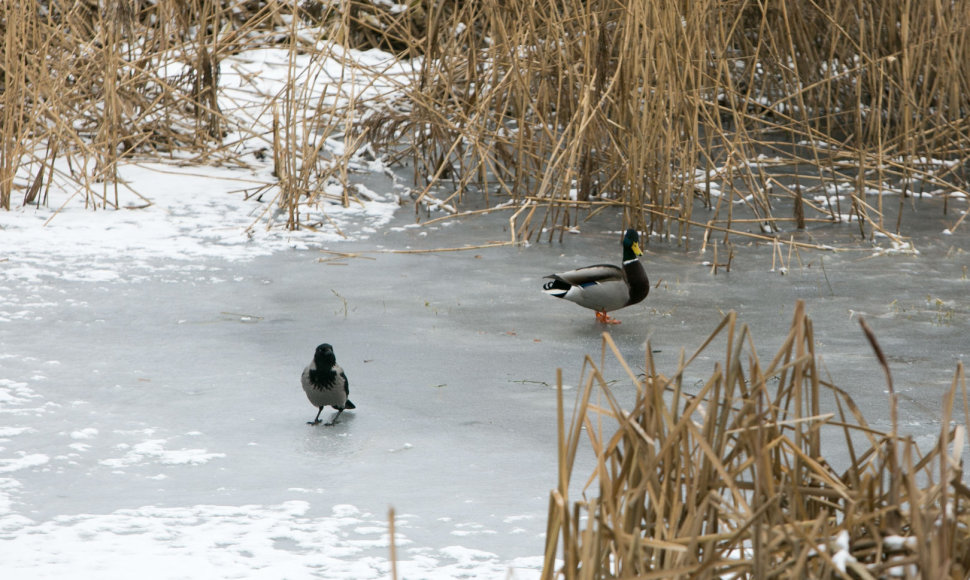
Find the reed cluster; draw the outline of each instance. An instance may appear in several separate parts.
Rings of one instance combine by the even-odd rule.
[[[965,444],[965,426],[951,424],[954,403],[968,413],[964,369],[959,365],[944,404],[939,438],[933,449],[921,450],[896,427],[896,398],[887,365],[877,341],[863,321],[863,328],[886,374],[892,427],[887,433],[871,428],[846,392],[822,376],[810,319],[799,301],[786,339],[771,360],[759,359],[750,332],[731,312],[691,357],[684,357],[669,377],[656,369],[647,345],[645,374],[633,372],[605,333],[600,364],[587,355],[574,413],[567,423],[563,407],[560,375],[559,483],[550,498],[544,578],[966,578],[970,573],[970,490],[963,481],[962,451]],[[620,403],[602,375],[608,352],[619,362],[637,388],[632,405]],[[724,343],[726,352],[707,379],[685,386],[685,377],[700,376],[691,364],[715,343]],[[593,472],[577,481],[573,473],[580,444],[585,437],[595,456]]]
[[[68,190],[68,199],[82,195],[86,208],[120,208],[119,189],[129,187],[117,173],[121,164],[138,159],[169,160],[181,164],[226,165],[262,172],[261,159],[272,160],[272,177],[246,193],[265,202],[262,217],[274,224],[282,214],[288,228],[313,227],[301,221],[300,208],[320,202],[350,204],[356,195],[347,178],[368,135],[356,127],[368,108],[388,106],[385,85],[402,82],[358,62],[345,47],[364,44],[352,35],[354,10],[340,11],[341,3],[299,3],[246,0],[59,1],[10,0],[0,4],[0,118],[0,209],[10,209],[15,202],[47,204],[51,186]],[[262,49],[284,54],[289,67],[268,77],[243,54]],[[329,141],[339,142],[339,154],[324,145]]]
[[[30,176],[22,204],[45,203],[55,170],[55,161],[66,159],[68,168],[61,171],[66,182],[76,184],[89,206],[118,208],[118,163],[137,154],[169,156],[218,148],[226,130],[220,108],[219,66],[221,58],[249,43],[257,42],[271,25],[268,11],[254,9],[258,2],[225,3],[202,0],[135,2],[116,0],[74,2],[10,0],[0,6],[0,67],[2,126],[0,140],[0,208],[10,209],[14,192],[23,186],[16,181],[18,174]]]
[[[296,3],[245,0],[61,1],[8,0],[0,8],[0,119],[0,207],[7,209],[21,190],[24,204],[43,201],[58,159],[70,162],[64,178],[76,184],[91,206],[118,207],[117,163],[136,154],[173,155],[232,164],[233,140],[258,136],[273,151],[278,207],[292,228],[301,227],[298,205],[335,181],[343,186],[342,203],[351,203],[346,176],[363,146],[390,160],[411,163],[417,183],[415,201],[462,214],[467,200],[522,210],[514,227],[514,240],[553,236],[603,208],[622,208],[626,223],[680,240],[692,228],[749,235],[751,219],[770,235],[814,222],[857,222],[860,236],[902,236],[905,198],[922,193],[970,196],[966,183],[970,11],[964,3],[920,3],[907,0],[510,0],[454,1],[306,0]],[[287,88],[271,97],[256,125],[245,125],[225,111],[236,106],[219,80],[226,58],[251,48],[284,47],[292,56]],[[411,74],[390,80],[397,91],[332,95],[364,73],[343,49],[385,49],[410,65]],[[336,78],[319,74],[324,60],[335,57],[344,71]],[[323,141],[343,140],[346,154],[326,156]],[[295,64],[307,53],[314,58],[306,71]]]
[[[770,231],[801,228],[809,221],[858,221],[862,237],[878,232],[895,237],[901,230],[901,214],[887,221],[882,193],[893,193],[901,211],[905,196],[928,191],[966,194],[968,79],[970,10],[960,3],[921,4],[902,0],[770,0],[694,1],[672,0],[486,0],[482,2],[420,2],[420,26],[401,26],[402,15],[371,9],[369,22],[385,22],[394,35],[403,55],[423,58],[418,78],[407,87],[412,110],[382,119],[388,145],[403,146],[424,186],[420,196],[432,195],[438,183],[448,183],[446,203],[460,203],[469,190],[498,192],[545,210],[520,226],[522,237],[536,237],[546,228],[551,236],[576,221],[578,207],[592,212],[603,205],[620,205],[627,222],[658,233],[682,236],[691,225],[735,228],[730,200],[740,202]],[[702,204],[711,211],[697,219],[694,204]]]

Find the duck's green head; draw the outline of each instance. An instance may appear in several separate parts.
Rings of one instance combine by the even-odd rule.
[[[622,242],[623,250],[623,261],[633,260],[643,254],[639,246],[639,236],[636,230],[631,228],[626,231]]]

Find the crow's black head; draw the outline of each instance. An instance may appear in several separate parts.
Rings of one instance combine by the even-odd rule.
[[[325,343],[317,346],[314,356],[314,361],[318,370],[330,370],[336,363],[336,359],[331,345]]]

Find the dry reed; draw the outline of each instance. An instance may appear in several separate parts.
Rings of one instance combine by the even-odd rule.
[[[219,59],[238,47],[217,36],[228,27],[236,27],[228,36],[257,34],[252,22],[232,22],[223,11],[222,3],[201,0],[136,3],[118,0],[100,2],[37,2],[16,0],[2,3],[2,36],[3,128],[0,149],[0,205],[9,210],[12,191],[17,188],[16,174],[26,166],[31,177],[24,203],[46,178],[48,188],[55,175],[66,184],[75,184],[89,206],[118,208],[118,163],[137,154],[168,155],[217,149],[223,134],[217,96]],[[54,171],[54,159],[59,155],[67,161],[68,170]]]
[[[970,491],[962,480],[965,426],[951,424],[952,408],[960,395],[967,413],[967,394],[963,367],[959,365],[945,400],[939,440],[931,450],[921,450],[896,427],[896,400],[886,362],[870,329],[863,327],[886,373],[890,393],[891,433],[871,428],[847,393],[821,376],[812,323],[799,301],[787,338],[769,362],[758,358],[749,330],[730,312],[699,349],[668,376],[656,369],[647,344],[645,376],[634,373],[605,333],[600,364],[587,355],[573,416],[567,422],[562,401],[562,376],[559,372],[559,485],[551,494],[543,578],[967,578],[970,572]],[[632,407],[622,405],[601,374],[608,353],[612,355],[637,387]],[[685,383],[695,359],[717,341],[727,344],[725,356],[691,394]],[[584,434],[596,458],[589,479],[574,481],[575,462]],[[838,446],[841,466],[829,464],[836,459],[822,443]]]
[[[0,208],[9,209],[15,190],[24,190],[24,204],[46,201],[37,195],[48,190],[55,178],[63,188],[84,196],[85,205],[94,208],[119,208],[119,165],[137,156],[159,159],[178,157],[178,161],[247,166],[239,157],[238,143],[255,137],[274,153],[276,182],[267,184],[256,193],[272,189],[279,209],[287,213],[286,226],[301,227],[297,204],[318,202],[330,180],[347,181],[348,164],[365,136],[348,131],[357,104],[354,95],[341,96],[345,79],[331,79],[322,74],[323,64],[338,41],[350,42],[339,36],[321,43],[328,27],[307,35],[300,8],[291,3],[205,0],[160,0],[148,3],[108,0],[101,3],[11,0],[0,8],[0,32],[4,39],[0,54],[2,130],[0,134]],[[225,114],[223,106],[236,107],[220,84],[220,69],[225,58],[251,48],[286,46],[291,60],[284,90],[268,97],[266,109],[233,117]],[[324,141],[334,137],[345,140],[345,154],[329,160],[320,154]],[[315,52],[309,68],[296,67],[295,56]],[[355,196],[347,187],[341,199],[346,206]],[[254,77],[243,79],[254,86]]]
[[[597,200],[622,206],[626,223],[680,239],[692,224],[698,199],[713,213],[706,223],[732,231],[734,200],[775,233],[791,219],[801,229],[807,220],[857,221],[862,237],[881,233],[899,241],[904,197],[927,191],[968,193],[963,171],[967,158],[966,118],[970,13],[962,4],[923,5],[905,1],[768,1],[574,0],[488,0],[476,3],[424,2],[419,13],[422,26],[396,26],[396,39],[414,29],[421,34],[404,40],[408,53],[423,57],[419,77],[407,87],[411,111],[374,120],[390,152],[413,160],[423,199],[437,186],[448,183],[447,203],[460,203],[471,189],[508,195],[519,202],[536,201],[544,208],[522,232],[527,238],[575,225],[579,210],[595,212]],[[898,194],[897,218],[887,223],[883,193]],[[780,200],[791,206],[790,215],[777,215]],[[369,22],[380,21],[381,10],[371,7]]]
[[[204,162],[240,163],[227,134],[257,135],[274,152],[277,182],[267,184],[288,227],[314,227],[301,221],[299,206],[334,195],[342,205],[355,202],[348,178],[353,155],[367,143],[390,161],[411,162],[418,185],[414,201],[469,216],[460,204],[527,210],[516,223],[512,240],[549,238],[606,209],[619,208],[626,223],[679,240],[698,228],[727,242],[756,220],[767,236],[821,222],[852,222],[863,238],[881,234],[902,242],[906,199],[926,193],[970,195],[966,182],[970,12],[963,3],[923,4],[906,0],[731,0],[488,0],[469,2],[419,0],[403,4],[365,0],[290,3],[243,0],[182,0],[77,2],[9,0],[0,9],[2,106],[0,138],[0,208],[9,209],[18,190],[26,203],[40,203],[53,178],[75,186],[91,207],[118,207],[118,164],[135,155],[187,155]],[[259,126],[247,127],[227,117],[220,68],[227,56],[264,45],[312,55],[308,70],[298,70],[292,57],[288,88],[272,98]],[[383,48],[416,65],[411,78],[390,80],[407,98],[395,103],[349,91],[361,69],[340,47]],[[322,76],[324,59],[344,59],[341,79]],[[343,154],[323,156],[323,141],[343,141]],[[67,161],[68,170],[54,168],[54,160]]]

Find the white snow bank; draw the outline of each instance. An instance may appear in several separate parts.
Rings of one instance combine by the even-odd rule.
[[[129,580],[132,576],[144,580],[187,578],[327,578],[382,579],[390,576],[389,548],[390,540],[385,520],[347,505],[334,505],[329,516],[311,516],[311,503],[295,499],[278,505],[248,505],[236,506],[204,505],[170,508],[147,506],[135,509],[118,510],[110,514],[61,516],[39,524],[0,517],[0,558],[4,563],[4,576],[7,580],[89,578]],[[508,576],[510,566],[499,561],[494,554],[453,545],[436,550],[426,548],[409,551],[407,537],[398,531],[396,538],[399,556],[398,570],[402,577],[441,578],[539,578],[541,556],[513,561],[514,576]]]

